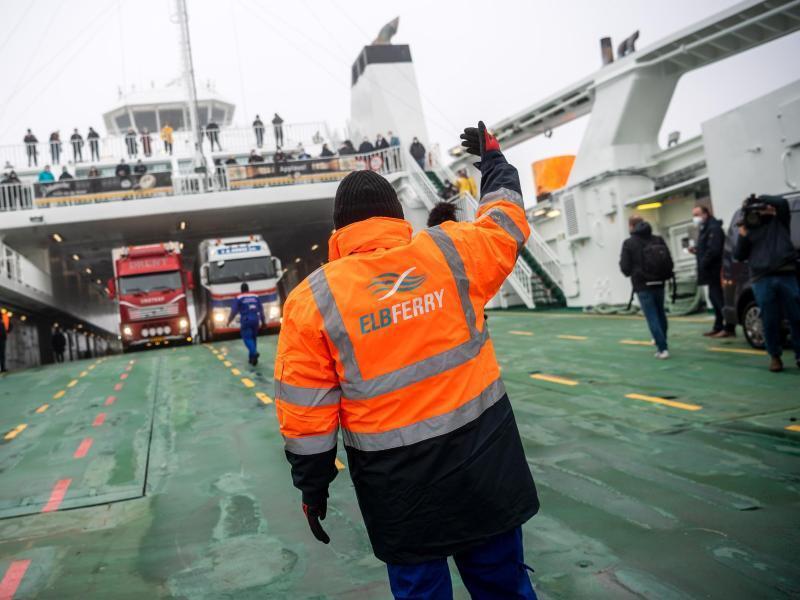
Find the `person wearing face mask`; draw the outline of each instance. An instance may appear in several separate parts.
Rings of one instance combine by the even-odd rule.
[[[736,333],[725,327],[723,316],[724,298],[721,283],[722,260],[725,236],[722,226],[722,221],[713,217],[708,207],[701,205],[693,207],[692,216],[693,223],[700,229],[696,245],[689,251],[696,255],[697,265],[697,286],[708,285],[708,296],[714,312],[715,320],[712,329],[702,335],[717,338],[734,337]]]

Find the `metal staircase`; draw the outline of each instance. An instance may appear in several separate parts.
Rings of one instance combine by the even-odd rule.
[[[556,256],[538,234],[535,239],[531,237],[521,253],[507,282],[527,307],[531,309],[547,306],[561,306],[566,303],[561,287],[561,270]],[[441,199],[433,182],[448,179],[455,182],[455,175],[447,172],[446,168],[439,167],[429,172],[424,171],[413,161],[406,161],[406,166],[411,186],[417,196],[430,211]],[[460,220],[469,221],[474,219],[478,208],[478,201],[467,193],[454,200],[459,209]]]

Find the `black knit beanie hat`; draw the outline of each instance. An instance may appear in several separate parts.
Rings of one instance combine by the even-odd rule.
[[[341,181],[336,192],[333,217],[335,228],[339,229],[353,223],[373,217],[387,217],[400,219],[404,218],[402,206],[393,187],[384,177],[370,170],[353,171]]]

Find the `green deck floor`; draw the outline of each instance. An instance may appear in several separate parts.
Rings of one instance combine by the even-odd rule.
[[[344,470],[332,486],[327,528],[333,541],[328,547],[313,541],[299,508],[299,494],[291,485],[272,403],[271,367],[276,337],[260,337],[261,366],[247,366],[245,348],[235,340],[204,346],[173,348],[22,371],[0,379],[0,436],[18,431],[0,442],[0,596],[14,573],[21,578],[13,599],[241,598],[390,599],[384,566],[372,556],[341,449]],[[710,325],[704,317],[671,321],[671,360],[655,361],[642,319],[594,316],[566,312],[491,312],[488,322],[542,502],[541,513],[524,526],[527,562],[535,568],[534,581],[541,599],[787,598],[800,596],[800,426],[800,370],[793,367],[781,374],[768,373],[764,356],[749,350],[742,339],[713,341],[698,335]],[[456,578],[456,598],[468,597]]]

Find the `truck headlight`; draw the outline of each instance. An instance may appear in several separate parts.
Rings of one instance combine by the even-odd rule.
[[[143,328],[142,327],[141,332],[142,337],[147,337],[149,336],[149,332],[147,328]]]
[[[186,318],[182,318],[179,322],[179,327],[181,331],[183,331],[187,329],[189,324],[188,320]]]
[[[163,335],[164,335],[165,332],[163,327],[161,326],[160,326],[156,328],[156,334],[160,336]]]
[[[125,326],[123,329],[123,334],[127,337],[131,337],[133,332],[130,326]]]
[[[219,310],[218,311],[214,311],[213,318],[214,322],[220,324],[224,322],[225,320],[225,316],[223,312],[224,311]]]
[[[164,326],[164,334],[167,335],[171,334],[172,330],[170,326],[169,325],[165,325],[167,326]]]
[[[269,309],[269,318],[271,319],[275,319],[280,317],[281,311],[280,307],[278,306],[271,306]]]

